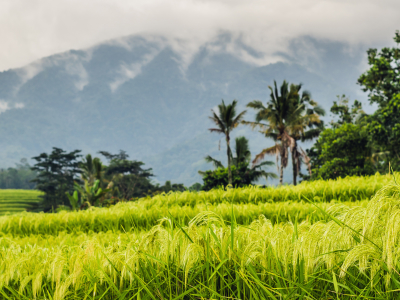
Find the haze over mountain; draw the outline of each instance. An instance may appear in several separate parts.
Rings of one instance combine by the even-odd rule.
[[[100,150],[116,152],[120,149],[126,150],[132,159],[141,160],[154,171],[156,181],[170,180],[188,185],[202,180],[197,170],[212,169],[211,165],[204,162],[204,157],[208,154],[225,162],[225,143],[223,138],[206,130],[214,125],[208,118],[211,109],[216,107],[223,99],[227,102],[238,99],[240,112],[250,100],[258,99],[265,102],[269,97],[268,85],[272,85],[275,79],[279,85],[285,79],[292,83],[304,83],[304,88],[312,93],[314,99],[328,110],[339,94],[347,94],[352,100],[356,98],[365,103],[365,96],[356,84],[357,77],[365,70],[365,55],[366,47],[350,48],[341,43],[318,40],[306,36],[295,39],[287,51],[275,54],[273,63],[266,64],[262,54],[243,42],[241,38],[226,32],[194,49],[183,40],[172,41],[161,36],[131,36],[105,42],[88,49],[74,50],[44,58],[23,68],[0,72],[0,167],[12,166],[23,157],[29,158],[44,152],[50,152],[53,145],[67,150],[82,149],[84,154],[89,153],[95,154]],[[252,156],[272,143],[260,134],[242,126],[234,130],[234,136],[244,135],[249,138]],[[248,110],[247,119],[252,120],[253,114]],[[221,138],[221,151],[217,149]],[[289,171],[286,182],[290,182]]]

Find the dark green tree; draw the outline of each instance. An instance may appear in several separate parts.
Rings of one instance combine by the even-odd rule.
[[[377,49],[372,48],[367,51],[368,57],[368,64],[372,67],[359,77],[358,82],[362,87],[363,91],[369,92],[369,100],[371,104],[375,103],[379,105],[379,107],[385,107],[394,97],[396,95],[400,94],[400,51],[399,47],[400,41],[400,32],[396,30],[394,40],[397,46],[391,48],[387,47],[383,48],[378,52]]]
[[[202,189],[202,185],[199,183],[197,182],[193,184],[189,187],[189,191],[201,191]]]
[[[368,115],[363,111],[361,102],[355,100],[351,107],[349,107],[349,99],[344,95],[338,97],[337,95],[338,101],[334,101],[334,103],[330,110],[333,114],[337,116],[337,121],[332,120],[331,123],[332,128],[337,128],[346,123],[350,123],[354,124],[359,123]]]
[[[140,161],[130,160],[126,152],[121,150],[119,154],[114,155],[104,151],[99,152],[109,160],[109,165],[104,168],[105,174],[105,179],[109,180],[108,188],[113,188],[115,195],[119,198],[128,200],[132,198],[141,197],[145,196],[154,192],[156,188],[151,182],[150,177],[153,176],[151,168],[147,169],[143,169],[142,167],[144,163]]]
[[[334,179],[339,177],[343,177],[355,175],[360,176],[371,175],[375,173],[375,168],[372,159],[372,152],[369,146],[369,137],[366,128],[352,123],[345,123],[338,127],[330,129],[330,128],[324,130],[312,148],[308,151],[308,155],[311,159],[312,171],[311,179]],[[306,180],[310,177],[304,176]]]
[[[222,99],[222,103],[218,107],[218,113],[212,110],[212,116],[208,117],[217,125],[217,128],[213,128],[209,129],[211,132],[215,132],[220,133],[225,135],[226,142],[227,146],[228,170],[228,183],[232,185],[233,183],[232,179],[231,166],[231,158],[230,139],[230,135],[231,131],[239,125],[246,111],[241,112],[237,116],[236,111],[237,100],[233,100],[232,104],[225,105],[224,101]]]
[[[43,197],[42,206],[45,210],[56,209],[58,205],[69,203],[66,192],[73,192],[74,188],[74,181],[78,180],[78,176],[81,172],[79,159],[81,150],[75,150],[69,153],[59,148],[53,147],[53,150],[50,154],[44,153],[39,154],[41,155],[31,158],[37,161],[31,169],[37,173],[37,177],[32,181],[36,183],[36,188],[44,192],[45,193]]]
[[[277,178],[276,174],[267,172],[261,168],[265,166],[270,166],[274,164],[274,162],[266,161],[250,167],[251,153],[249,149],[248,140],[244,137],[237,137],[235,140],[235,156],[230,153],[232,164],[234,171],[232,171],[233,177],[233,186],[239,187],[248,185],[253,183],[262,177],[263,177],[267,180],[270,178]],[[199,171],[199,174],[203,176],[204,184],[202,188],[204,190],[209,190],[215,187],[225,186],[229,183],[228,176],[228,168],[225,168],[221,162],[208,155],[205,160],[213,164],[216,170],[212,171]]]
[[[382,166],[385,170],[390,162],[394,170],[400,170],[400,72],[400,51],[399,47],[400,39],[400,32],[396,31],[394,39],[396,46],[382,48],[379,52],[376,48],[367,50],[368,56],[368,63],[370,67],[366,72],[359,77],[358,82],[362,87],[363,91],[369,92],[369,101],[378,105],[378,109],[368,118],[367,127],[372,140],[372,146],[374,150],[374,156],[384,156],[386,158]]]
[[[171,181],[166,181],[164,185],[158,188],[162,191],[166,193],[171,192],[169,191],[175,192],[179,191],[182,192],[186,190],[185,186],[182,184],[171,184]]]
[[[89,185],[93,185],[96,180],[100,180],[100,186],[102,186],[101,184],[103,180],[104,173],[104,169],[100,159],[98,157],[92,158],[91,154],[87,154],[80,165],[80,166],[82,170],[82,179],[87,181]]]
[[[243,187],[252,184],[256,181],[263,177],[270,178],[270,177],[277,178],[276,174],[267,172],[261,169],[265,165],[270,165],[268,161],[265,161],[253,168],[249,168],[249,166],[245,164],[240,164],[238,168],[234,165],[231,166],[232,176],[232,187]],[[218,168],[215,170],[209,170],[201,173],[203,177],[203,185],[202,189],[206,191],[219,187],[223,186],[224,187],[228,185],[228,168]]]

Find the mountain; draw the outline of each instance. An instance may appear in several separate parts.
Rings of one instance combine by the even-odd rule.
[[[360,96],[359,89],[355,83],[362,71],[360,67],[365,49],[349,51],[347,45],[304,37],[293,40],[286,53],[276,53],[277,62],[264,65],[260,62],[263,55],[229,33],[225,33],[191,51],[185,45],[184,41],[173,41],[157,36],[131,36],[105,42],[88,49],[74,50],[44,58],[23,68],[8,70],[0,73],[0,167],[9,167],[24,157],[29,158],[44,152],[50,152],[53,145],[67,150],[82,149],[83,154],[90,153],[94,154],[101,150],[116,152],[120,149],[126,150],[132,159],[141,160],[155,172],[157,182],[168,180],[190,184],[202,181],[197,171],[213,168],[202,159],[209,154],[225,160],[224,139],[221,140],[221,151],[217,151],[219,142],[222,137],[207,131],[213,125],[208,118],[212,109],[224,99],[227,103],[237,98],[241,111],[249,101],[256,99],[266,101],[269,96],[268,86],[275,80],[280,84],[284,79],[294,83],[303,83],[305,88],[311,92],[314,99],[328,109],[339,94],[345,93],[353,99]],[[248,128],[238,127],[234,136],[245,135],[250,138],[250,148],[254,156],[260,150],[272,143]],[[252,119],[254,114],[249,110],[247,118]],[[290,171],[287,171],[287,181],[290,182]]]

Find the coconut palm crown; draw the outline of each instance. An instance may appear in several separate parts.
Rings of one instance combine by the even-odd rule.
[[[283,181],[283,169],[287,167],[289,154],[289,149],[292,155],[293,171],[293,184],[296,184],[296,179],[300,169],[301,158],[305,155],[304,151],[300,152],[297,145],[297,140],[308,140],[318,136],[322,129],[322,122],[318,116],[324,115],[324,110],[313,101],[309,92],[305,91],[300,95],[301,84],[297,85],[293,84],[290,85],[284,80],[279,90],[274,80],[274,88],[268,86],[271,92],[270,99],[265,107],[261,101],[257,100],[250,102],[247,106],[256,110],[255,122],[250,122],[244,121],[243,123],[249,125],[253,128],[260,128],[265,137],[272,138],[275,142],[274,146],[262,150],[253,161],[254,164],[263,159],[265,155],[276,155],[278,172],[280,175],[280,185]],[[303,161],[308,161],[305,156]],[[278,163],[280,157],[280,166]]]

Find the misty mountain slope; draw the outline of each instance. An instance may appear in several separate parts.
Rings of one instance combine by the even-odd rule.
[[[134,36],[107,42],[85,50],[74,50],[44,58],[23,68],[0,72],[0,167],[11,166],[23,157],[29,158],[50,150],[54,145],[67,150],[82,149],[84,154],[104,150],[116,152],[120,149],[126,150],[132,159],[143,160],[147,167],[152,167],[158,182],[170,180],[188,185],[202,180],[196,171],[212,168],[202,160],[208,153],[221,160],[225,159],[224,139],[218,152],[216,144],[223,137],[207,132],[213,125],[208,118],[211,109],[215,107],[224,99],[227,103],[236,98],[239,102],[238,110],[242,110],[249,101],[256,99],[266,102],[269,97],[268,85],[272,85],[275,78],[279,86],[284,79],[294,83],[304,83],[304,88],[312,93],[314,99],[328,110],[338,94],[346,93],[353,99],[357,94],[356,77],[350,82],[359,61],[341,45],[308,40],[306,50],[301,52],[299,41],[294,51],[281,55],[283,61],[266,65],[258,65],[242,57],[259,58],[260,54],[238,40],[233,40],[229,34],[223,34],[217,39],[204,44],[191,54],[180,44],[176,44],[161,37]],[[260,134],[245,127],[239,127],[234,135],[244,135],[250,137],[250,145],[253,156],[273,142],[267,140]],[[251,121],[255,112],[249,111],[246,117]],[[327,61],[331,56],[338,61],[337,69],[334,62]],[[311,58],[307,52],[312,44]],[[348,75],[342,77],[338,76],[341,72]]]

